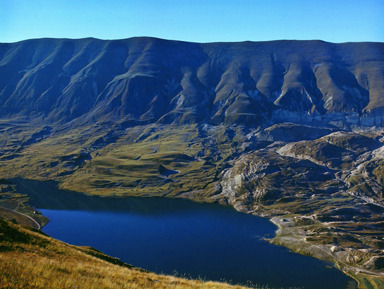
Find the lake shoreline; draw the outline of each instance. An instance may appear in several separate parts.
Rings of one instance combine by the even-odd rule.
[[[276,225],[278,229],[274,238],[270,240],[271,243],[276,245],[283,246],[290,249],[294,252],[300,254],[313,257],[314,258],[330,262],[333,266],[341,271],[345,274],[353,279],[357,282],[357,287],[349,287],[352,288],[357,288],[361,289],[370,288],[369,286],[375,286],[375,278],[384,278],[384,275],[370,270],[366,270],[343,263],[341,261],[334,253],[338,249],[328,245],[316,245],[306,242],[306,235],[299,232],[299,230],[294,226],[292,221],[290,218],[278,217],[271,217],[270,221]],[[363,279],[366,282],[362,282]]]
[[[309,247],[304,241],[303,243],[304,236],[299,237],[295,228],[287,225],[291,222],[278,222],[279,218],[287,220],[284,216],[276,217],[270,216],[266,213],[260,214],[256,212],[248,213],[248,215],[253,215],[262,217],[275,226],[273,239],[267,238],[268,242],[277,245],[283,246],[288,248],[296,253],[313,257],[321,260],[330,261],[334,263],[336,262],[332,259],[325,259],[323,256],[314,254],[305,250]],[[86,194],[70,191],[68,191],[66,197],[68,196],[70,200],[74,197],[82,199],[80,203],[85,203],[92,200],[102,199],[103,203],[118,199],[118,200],[122,201],[126,199],[121,197],[117,198],[113,197],[103,197]],[[208,204],[200,201],[198,202],[192,198],[162,198],[160,197],[156,198],[148,197],[148,199],[155,199],[182,200],[196,204]],[[19,179],[18,184],[22,183],[24,188],[32,187],[37,183],[39,186],[42,182],[37,182]],[[222,206],[219,201],[215,203],[219,203],[220,207],[231,208],[244,213],[241,207],[237,207],[232,205],[228,205]],[[55,195],[60,196],[61,190],[58,190],[49,196],[55,199]],[[296,241],[294,242],[282,233],[282,231],[290,234],[292,239]],[[57,188],[58,183],[54,182],[49,182],[49,187],[54,184]],[[72,205],[76,209],[75,202],[71,201]],[[147,199],[147,197],[143,198],[132,197],[139,199]],[[32,191],[36,194],[36,187]],[[347,274],[348,278],[352,276]],[[342,268],[336,267],[343,271]],[[297,240],[301,239],[301,243]]]

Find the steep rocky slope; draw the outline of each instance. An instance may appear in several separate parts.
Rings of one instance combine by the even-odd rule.
[[[213,124],[237,124],[258,125],[267,121],[336,121],[368,124],[381,124],[382,118],[384,83],[384,43],[355,43],[335,44],[318,41],[284,41],[198,44],[149,38],[132,38],[124,40],[105,41],[96,39],[41,39],[9,44],[0,44],[0,117],[31,119],[39,118],[49,122],[66,122],[77,119],[82,122],[119,122],[124,124],[173,123],[184,124],[202,122]]]

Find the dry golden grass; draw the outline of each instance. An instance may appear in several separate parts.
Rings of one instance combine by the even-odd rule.
[[[232,286],[224,283],[208,282],[197,280],[189,280],[176,277],[155,274],[124,264],[118,260],[105,255],[98,251],[91,248],[72,246],[26,228],[0,219],[0,288],[85,288],[89,289],[112,288],[215,288],[246,288],[239,286]]]
[[[36,255],[32,253],[2,253],[0,259],[1,274],[0,279],[0,288],[108,288],[242,288],[242,287],[216,283],[182,279],[170,276],[166,276],[143,272],[137,269],[131,269],[94,259],[85,258],[81,261],[76,258],[66,258],[60,259],[60,256],[53,256],[45,257]]]

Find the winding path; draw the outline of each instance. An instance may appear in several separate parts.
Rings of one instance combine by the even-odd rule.
[[[10,209],[3,206],[0,207],[2,208],[9,211],[13,212],[28,218],[32,221],[33,221],[34,225],[35,223],[37,228],[39,231],[41,228],[41,226],[36,220],[29,216],[23,213],[19,212],[15,210]]]

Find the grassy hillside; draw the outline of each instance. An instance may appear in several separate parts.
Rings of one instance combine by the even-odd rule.
[[[108,256],[90,247],[80,247],[67,244],[49,237],[37,230],[17,225],[0,218],[0,288],[109,288],[220,288],[246,288],[239,286],[232,286],[224,283],[204,282],[200,280],[189,280],[175,277],[154,274],[126,264],[117,259]]]

